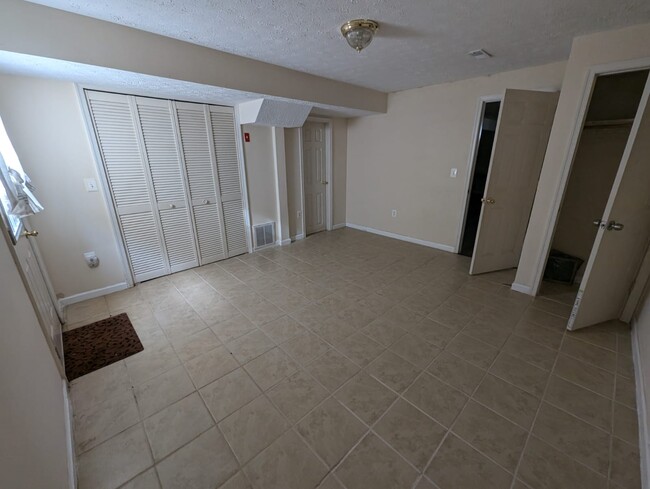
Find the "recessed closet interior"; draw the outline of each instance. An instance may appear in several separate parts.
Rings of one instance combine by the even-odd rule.
[[[576,151],[560,212],[551,248],[562,253],[578,258],[583,262],[578,270],[575,282],[579,283],[592,250],[598,229],[598,221],[603,214],[625,149],[648,75],[648,69],[600,76],[596,79],[584,124]]]

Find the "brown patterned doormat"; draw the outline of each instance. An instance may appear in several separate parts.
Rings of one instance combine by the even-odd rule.
[[[126,313],[122,313],[63,333],[63,344],[66,376],[70,381],[121,360],[137,353],[144,349]]]

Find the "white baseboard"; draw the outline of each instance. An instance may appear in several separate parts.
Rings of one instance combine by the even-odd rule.
[[[332,230],[335,230],[340,229],[346,227],[346,223],[339,223],[332,226]]]
[[[291,238],[292,241],[296,241],[304,239],[305,237],[304,233],[300,233]]]
[[[128,288],[128,284],[125,282],[120,283],[105,287],[84,292],[59,299],[61,307],[99,297]]]
[[[645,384],[643,376],[642,356],[641,356],[637,332],[638,326],[636,320],[631,320],[631,331],[633,362],[635,374],[636,399],[639,430],[640,463],[642,488],[646,489],[650,489],[650,453],[648,449],[650,441],[648,421],[648,414],[644,389]]]
[[[363,231],[412,243],[452,253],[456,250],[453,246],[446,245],[411,237],[372,228],[351,223],[346,223],[345,226],[355,229]]]
[[[69,489],[76,489],[77,485],[76,470],[76,464],[74,434],[72,426],[73,426],[73,418],[70,398],[68,392],[68,385],[66,379],[62,379],[64,406],[65,425],[66,435],[66,447],[68,467],[68,483]]]
[[[282,246],[286,245],[291,244],[292,240],[289,238],[282,240],[278,243]]]
[[[512,283],[511,288],[511,290],[529,295],[535,295],[531,287],[522,284],[516,283]]]

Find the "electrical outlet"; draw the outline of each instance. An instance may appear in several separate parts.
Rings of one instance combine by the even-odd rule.
[[[90,251],[92,252],[88,252],[84,253],[84,258],[87,264],[90,268],[97,268],[99,265],[99,259],[94,251]]]
[[[456,178],[457,176],[457,168],[452,168],[450,173],[450,177],[452,178]]]
[[[391,216],[393,217],[397,217],[397,210],[395,209],[394,208],[391,212]]]

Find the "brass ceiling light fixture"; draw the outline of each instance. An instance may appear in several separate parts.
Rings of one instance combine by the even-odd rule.
[[[368,46],[372,41],[373,37],[379,26],[379,25],[376,21],[367,19],[357,19],[346,22],[341,28],[341,32],[350,46],[359,52]]]

